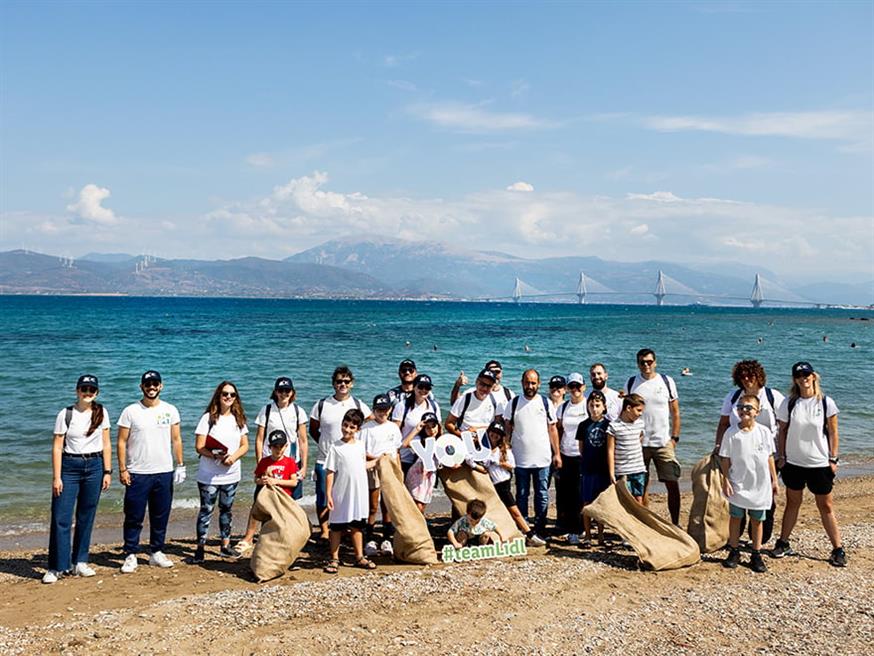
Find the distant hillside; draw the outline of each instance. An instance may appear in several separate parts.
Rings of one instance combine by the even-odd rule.
[[[18,250],[0,253],[0,293],[70,294],[76,293],[160,295],[283,297],[386,297],[393,293],[389,286],[369,275],[324,265],[287,262],[254,258],[220,261],[174,260],[152,259],[143,267],[143,258],[135,258],[125,262],[76,260],[71,264],[57,257]]]

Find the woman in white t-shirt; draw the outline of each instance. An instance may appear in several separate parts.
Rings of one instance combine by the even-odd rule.
[[[55,421],[52,461],[53,478],[48,570],[43,577],[43,583],[55,583],[61,575],[70,571],[75,575],[89,577],[96,573],[88,564],[91,534],[101,492],[109,488],[111,480],[110,414],[96,399],[99,392],[98,378],[88,373],[79,377],[76,388],[77,402],[59,412]],[[74,514],[76,519],[71,553],[71,531]]]
[[[308,459],[307,427],[308,417],[307,412],[296,403],[296,392],[292,379],[286,376],[282,376],[276,379],[270,402],[261,408],[255,420],[257,431],[255,441],[256,463],[260,462],[262,458],[271,455],[267,439],[274,430],[280,430],[286,434],[288,441],[286,456],[295,460],[298,467],[298,484],[291,493],[293,499],[300,500],[303,495]]]
[[[197,480],[200,496],[200,508],[196,522],[197,546],[191,563],[202,563],[205,555],[205,547],[211,516],[218,501],[221,545],[220,552],[222,556],[234,558],[238,555],[230,549],[230,540],[232,520],[232,507],[241,475],[240,460],[248,450],[246,417],[237,388],[234,384],[224,380],[216,388],[208,405],[195,430],[195,447],[199,457]]]
[[[839,459],[838,409],[834,401],[823,393],[820,386],[820,378],[810,363],[801,361],[792,366],[793,385],[788,396],[778,409],[779,434],[776,463],[786,488],[786,505],[783,516],[780,538],[776,542],[771,555],[778,558],[793,553],[788,539],[796,523],[805,485],[814,495],[822,523],[833,547],[828,563],[839,568],[847,565],[847,559],[833,507],[832,489]]]

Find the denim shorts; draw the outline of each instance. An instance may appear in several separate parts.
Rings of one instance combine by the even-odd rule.
[[[646,485],[647,476],[646,472],[638,472],[640,473],[629,474],[625,475],[625,482],[628,489],[631,494],[636,497],[643,497]]]
[[[746,515],[748,515],[750,519],[760,522],[765,521],[768,509],[744,509],[730,503],[729,506],[730,516],[736,518],[742,518]]]

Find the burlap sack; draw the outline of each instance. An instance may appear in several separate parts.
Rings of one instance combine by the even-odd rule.
[[[393,543],[394,558],[400,561],[415,564],[434,564],[439,563],[434,545],[425,518],[418,508],[404,485],[402,471],[396,459],[385,454],[377,460],[377,467],[381,485],[380,490],[383,502],[388,510],[395,528]]]
[[[688,533],[697,543],[702,553],[709,553],[722,549],[728,540],[729,526],[729,505],[722,492],[724,478],[720,469],[718,455],[712,454],[701,459],[691,471],[693,499],[688,522]]]
[[[637,503],[626,487],[625,482],[620,480],[613,486],[607,488],[592,504],[585,506],[584,511],[585,515],[611,528],[631,545],[645,567],[655,570],[674,569],[694,564],[700,560],[700,551],[695,541],[681,529]]]
[[[502,541],[510,540],[521,535],[511,515],[498,496],[488,474],[472,470],[466,464],[456,469],[440,468],[438,472],[446,493],[456,511],[462,515],[466,513],[467,502],[475,498],[482,500],[487,504],[486,516],[495,523]]]
[[[250,566],[256,578],[259,582],[275,578],[284,574],[297,557],[309,539],[311,530],[309,520],[305,512],[291,496],[277,487],[264,486],[260,491],[252,508],[252,516],[262,522],[260,537],[251,556]]]

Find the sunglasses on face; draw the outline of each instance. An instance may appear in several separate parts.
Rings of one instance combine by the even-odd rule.
[[[353,382],[352,381],[351,379],[336,379],[334,382],[335,385],[349,385]]]
[[[640,359],[639,364],[646,366],[650,366],[654,364],[656,360],[650,359],[648,360],[641,360]]]
[[[800,373],[794,376],[795,378],[800,379],[805,379],[812,376],[814,374],[807,372],[809,373]]]
[[[738,404],[736,407],[739,412],[750,412],[758,410],[758,408],[751,404]]]
[[[419,384],[418,386],[417,384],[417,389],[423,390],[425,391],[429,391],[433,388],[432,387],[431,385],[423,384]]]
[[[575,390],[582,389],[582,385],[578,383],[572,383],[567,386],[570,390]]]
[[[412,373],[416,371],[416,369],[411,367],[404,367],[399,369],[399,372],[404,374],[408,373]]]
[[[160,383],[159,383],[149,382],[151,383],[146,383],[142,386],[146,389],[156,389],[160,387]]]
[[[237,397],[237,393],[232,391],[230,392],[222,391],[221,394],[222,397],[231,398],[233,398],[232,399]]]
[[[79,391],[83,393],[84,394],[96,394],[98,390],[94,387],[90,386],[83,386],[79,388]]]
[[[292,392],[292,390],[288,389],[279,389],[277,390],[276,390],[278,394],[291,394]]]

